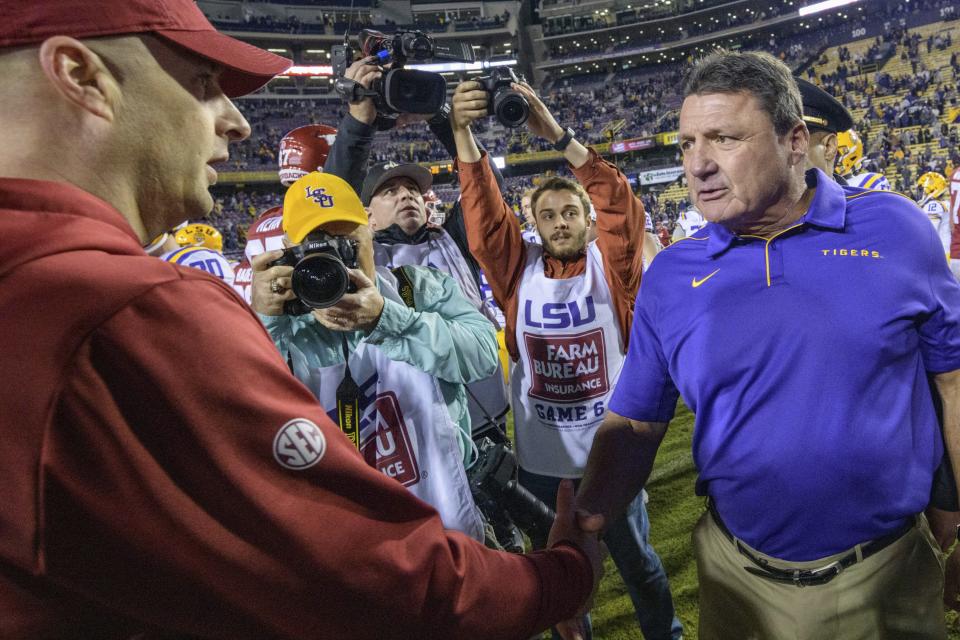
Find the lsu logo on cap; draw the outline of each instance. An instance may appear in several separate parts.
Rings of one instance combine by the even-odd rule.
[[[330,208],[334,206],[334,201],[333,196],[325,193],[325,189],[322,187],[318,187],[311,189],[309,185],[305,187],[307,200],[308,199],[312,200],[321,207]]]
[[[331,174],[316,172],[311,172],[296,180],[288,189],[284,198],[282,220],[283,230],[292,242],[299,243],[314,229],[330,222],[347,222],[363,225],[368,224],[368,217],[359,197],[350,185],[342,179]]]
[[[390,161],[392,162],[388,162],[383,165],[383,169],[384,171],[389,170],[398,166],[400,166],[398,163],[394,162]]]

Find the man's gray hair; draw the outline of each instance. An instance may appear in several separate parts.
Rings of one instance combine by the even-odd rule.
[[[685,98],[691,95],[748,92],[755,96],[763,109],[768,113],[778,136],[783,136],[793,128],[798,122],[802,123],[802,102],[799,90],[789,68],[770,54],[763,52],[735,52],[719,49],[694,63],[684,81],[683,94]]]

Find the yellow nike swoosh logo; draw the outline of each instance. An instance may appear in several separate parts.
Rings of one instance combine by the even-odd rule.
[[[708,280],[717,273],[720,269],[719,268],[713,272],[705,277],[699,280],[695,278],[692,279],[692,288],[697,288],[698,287]]]

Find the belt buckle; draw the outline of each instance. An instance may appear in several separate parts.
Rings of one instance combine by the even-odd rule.
[[[815,585],[827,583],[842,573],[845,567],[839,559],[813,570],[807,570],[804,575],[799,575],[805,572],[795,571],[794,582],[797,586],[803,587],[809,584]],[[819,582],[805,584],[802,580],[810,580],[810,578]],[[831,571],[835,572],[831,575],[828,575]]]

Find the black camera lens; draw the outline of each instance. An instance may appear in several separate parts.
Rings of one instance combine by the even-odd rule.
[[[397,96],[400,99],[406,102],[411,101],[422,101],[425,97],[429,99],[429,95],[424,92],[423,87],[414,83],[402,83],[398,85]]]
[[[295,267],[292,277],[292,288],[296,295],[308,306],[315,309],[327,308],[337,303],[347,290],[350,282],[348,272],[342,261],[329,254],[315,254],[304,257]]]
[[[382,80],[381,92],[390,111],[398,113],[408,113],[431,114],[435,113],[441,109],[446,99],[446,83],[442,76],[435,73],[418,70],[399,69],[388,71]]]
[[[512,128],[518,127],[525,123],[529,116],[529,104],[523,95],[515,91],[508,89],[502,89],[495,94],[494,99],[494,112],[498,119],[504,126]]]
[[[423,33],[415,32],[409,32],[402,35],[400,39],[401,47],[403,54],[409,58],[419,60],[424,60],[433,56],[433,44],[430,38]]]

